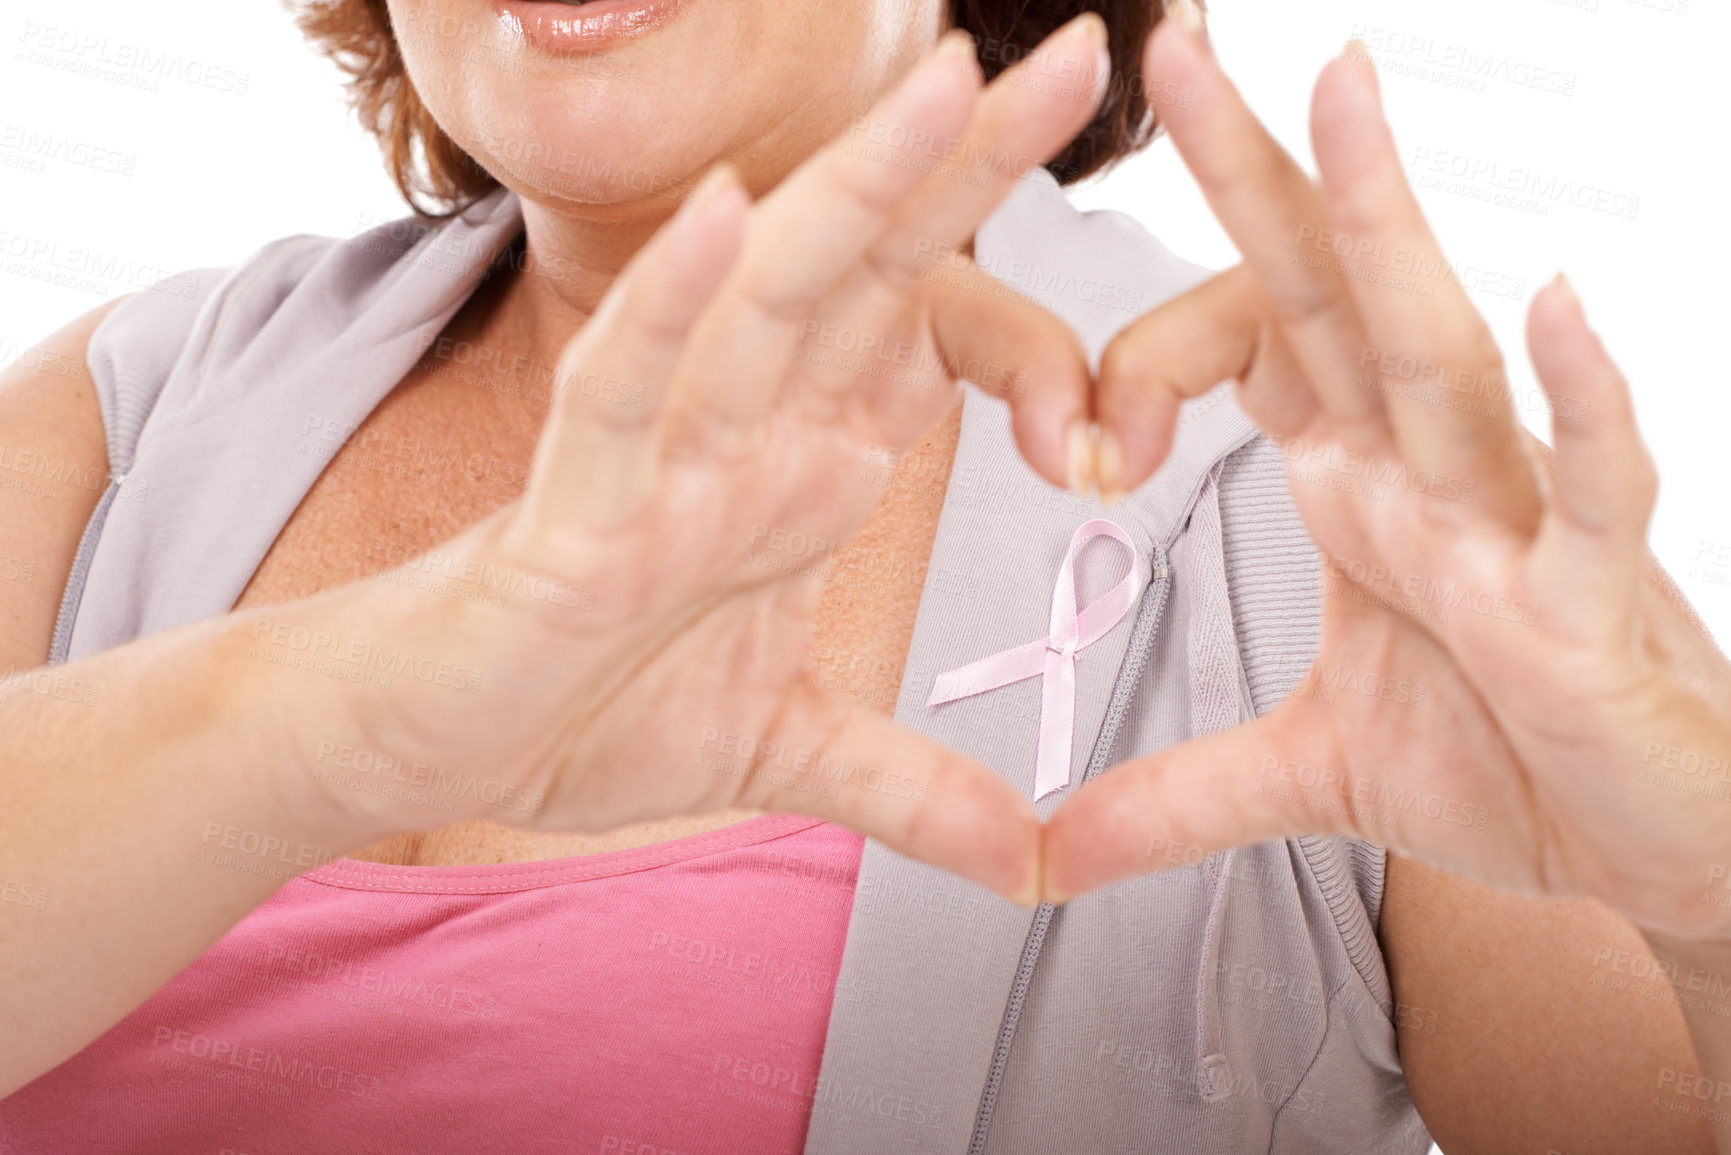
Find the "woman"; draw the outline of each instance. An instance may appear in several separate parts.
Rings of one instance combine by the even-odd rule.
[[[1505,405],[1472,420],[1396,390],[1404,361],[1492,375],[1496,356],[1456,286],[1425,302],[1376,296],[1336,263],[1291,260],[1320,233],[1435,251],[1394,164],[1363,61],[1333,64],[1317,90],[1318,191],[1260,133],[1196,36],[1131,3],[1065,23],[1070,5],[485,0],[313,8],[311,31],[350,65],[407,193],[450,218],[339,242],[290,237],[227,273],[195,309],[147,292],[73,323],[54,342],[89,365],[94,396],[13,368],[0,395],[9,441],[111,474],[107,490],[3,495],[44,580],[10,601],[5,725],[5,875],[40,898],[7,904],[0,1142],[19,1150],[1233,1150],[1424,1150],[1427,1128],[1451,1149],[1708,1149],[1725,1054],[1711,1011],[1605,987],[1659,950],[1672,976],[1722,975],[1723,916],[1699,892],[1728,849],[1715,821],[1632,771],[1701,765],[1726,747],[1724,661],[1640,572],[1650,479],[1619,382],[1562,288],[1535,302],[1532,346],[1546,385],[1592,402],[1541,483]],[[1117,218],[1076,215],[1056,189],[1146,139],[1147,91],[1198,176],[1248,264],[1211,280]],[[1419,864],[1419,858],[1509,889],[1609,904],[1513,897]],[[1320,598],[1307,532],[1328,555]]]

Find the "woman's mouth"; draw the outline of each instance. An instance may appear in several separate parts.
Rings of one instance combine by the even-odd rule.
[[[493,6],[508,29],[538,48],[561,55],[599,51],[620,40],[645,34],[671,21],[683,8],[688,0],[493,0]]]

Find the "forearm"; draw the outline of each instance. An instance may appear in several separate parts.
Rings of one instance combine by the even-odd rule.
[[[345,724],[341,689],[249,657],[251,619],[233,615],[174,630],[82,660],[0,682],[0,911],[0,1098],[71,1056],[158,989],[290,877],[392,832],[357,810],[339,806],[309,772],[308,736],[295,720],[316,717],[332,741]]]

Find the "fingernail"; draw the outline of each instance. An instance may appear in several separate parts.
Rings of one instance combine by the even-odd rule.
[[[1174,21],[1177,26],[1198,39],[1205,39],[1205,25],[1199,8],[1190,0],[1171,0],[1166,9],[1166,15]]]
[[[1095,475],[1095,455],[1093,430],[1090,423],[1077,417],[1068,424],[1066,438],[1066,485],[1072,491],[1083,496],[1090,496],[1093,490]]]
[[[714,166],[699,181],[688,196],[684,206],[684,211],[689,214],[695,214],[698,209],[716,196],[719,190],[731,184],[736,185],[740,182],[737,169],[730,162],[723,162]]]
[[[1100,500],[1105,505],[1113,505],[1125,496],[1123,481],[1124,471],[1122,447],[1118,436],[1108,428],[1102,427],[1096,448],[1096,468]]]
[[[1093,42],[1102,47],[1108,44],[1109,38],[1107,25],[1099,13],[1091,10],[1082,13],[1070,21],[1068,27],[1063,30],[1066,34],[1073,30],[1086,31]]]
[[[946,33],[939,41],[935,54],[947,60],[973,60],[976,52],[976,46],[973,36],[967,30],[958,28]]]
[[[1085,28],[1096,49],[1094,85],[1090,100],[1091,104],[1098,104],[1105,94],[1111,77],[1111,64],[1109,31],[1105,22],[1096,12],[1088,11],[1076,18],[1075,23]]]
[[[1361,66],[1358,70],[1373,96],[1380,104],[1380,80],[1375,60],[1367,46],[1361,39],[1354,37],[1347,42],[1342,52],[1343,59]]]
[[[1007,896],[1018,905],[1032,910],[1045,900],[1046,871],[1044,833],[1043,828],[1036,844],[1036,852],[1030,876],[1023,887],[1014,894]]]
[[[1554,280],[1565,302],[1572,308],[1584,316],[1584,308],[1580,299],[1566,275],[1559,270]]]

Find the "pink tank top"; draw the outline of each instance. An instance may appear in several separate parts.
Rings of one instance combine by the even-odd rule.
[[[195,1152],[204,1155],[306,1155],[311,1152],[585,1152],[636,1155],[801,1151],[811,1113],[832,998],[871,1002],[874,990],[835,989],[864,839],[807,816],[773,815],[673,842],[573,859],[476,867],[389,867],[342,859],[292,880],[147,1002],[75,1057],[0,1102],[0,1153]]]

